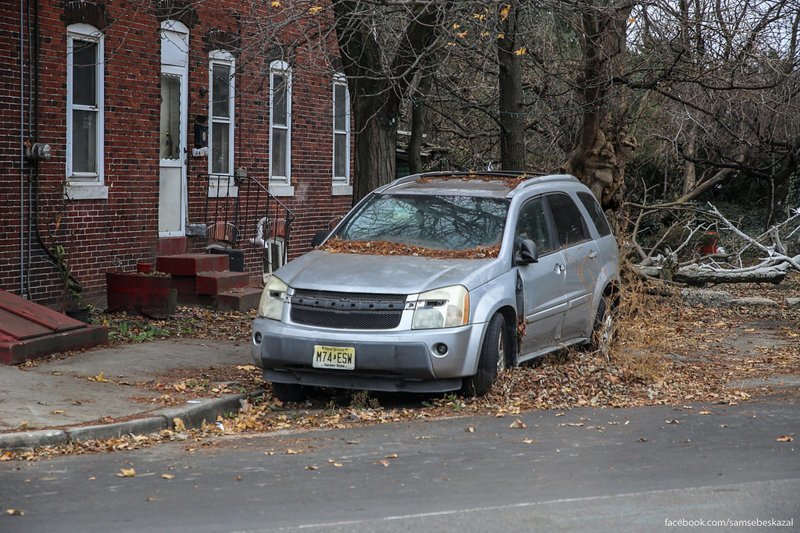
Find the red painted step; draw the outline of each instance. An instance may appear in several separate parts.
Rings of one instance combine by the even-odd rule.
[[[201,272],[220,271],[227,271],[229,268],[229,257],[226,255],[208,254],[201,253],[197,254],[182,254],[163,256],[157,256],[156,267],[157,271],[174,275],[187,276],[194,276]]]
[[[245,288],[234,289],[218,294],[215,298],[215,309],[222,311],[236,311],[245,312],[257,308],[259,304],[262,291],[260,288],[245,287]]]
[[[232,289],[248,287],[250,274],[241,272],[203,272],[197,274],[195,284],[195,292],[199,295],[216,295]]]

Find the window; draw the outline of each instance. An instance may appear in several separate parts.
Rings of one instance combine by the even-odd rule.
[[[209,173],[219,176],[232,176],[234,165],[234,116],[235,82],[235,65],[233,56],[229,53],[224,51],[212,51],[210,55],[209,70]]]
[[[517,224],[515,236],[520,239],[529,239],[535,243],[537,248],[538,253],[541,257],[558,249],[556,242],[549,223],[544,202],[542,197],[537,197],[525,203],[521,208]]]
[[[291,133],[291,69],[288,64],[282,61],[274,61],[270,67],[270,178],[271,184],[283,185],[284,194],[291,194]]]
[[[602,237],[611,234],[611,230],[602,209],[594,196],[588,193],[582,192],[577,193],[580,200],[588,212],[594,223],[600,236]]]
[[[582,242],[589,239],[589,235],[583,218],[577,206],[571,198],[565,194],[553,194],[547,196],[547,198],[554,221],[556,231],[560,245],[563,248]]]
[[[333,90],[333,180],[334,194],[352,194],[352,188],[348,187],[350,182],[350,102],[347,81],[344,75],[339,74],[334,77]],[[336,189],[347,189],[340,192]]]
[[[107,198],[107,190],[103,185],[103,141],[104,121],[103,104],[104,94],[103,34],[88,24],[72,24],[67,29],[67,130],[66,171],[68,183],[65,193],[69,198]]]

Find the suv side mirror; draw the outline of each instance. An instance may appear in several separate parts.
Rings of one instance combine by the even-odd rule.
[[[311,244],[312,248],[315,248],[322,244],[325,241],[329,235],[329,230],[321,230],[316,232],[312,239]]]
[[[519,248],[515,254],[514,260],[516,265],[526,265],[538,262],[538,251],[535,243],[529,239],[524,239],[519,243]]]

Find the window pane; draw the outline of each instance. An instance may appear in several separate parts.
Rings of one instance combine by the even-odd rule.
[[[212,128],[212,145],[211,149],[212,169],[212,173],[228,174],[230,170],[229,159],[229,123],[213,123]]]
[[[338,131],[346,131],[346,86],[341,84],[336,84],[334,87],[334,129]]]
[[[161,106],[160,129],[160,159],[178,159],[180,156],[180,137],[181,133],[180,114],[180,102],[181,98],[180,77],[173,75],[162,75],[161,80]]]
[[[97,153],[96,149],[97,135],[97,112],[93,111],[73,110],[72,119],[72,168],[73,172],[90,173],[97,173]]]
[[[611,232],[609,225],[601,208],[595,197],[589,193],[579,192],[578,196],[582,203],[589,213],[600,235],[603,236],[609,235]]]
[[[275,177],[286,177],[286,171],[287,131],[280,129],[274,129],[272,133],[271,159],[271,175]]]
[[[286,126],[288,117],[287,102],[287,95],[286,76],[279,73],[273,73],[272,80],[273,93],[272,124]]]
[[[542,198],[538,197],[526,203],[521,209],[515,235],[521,239],[530,239],[535,243],[539,254],[542,255],[552,252],[558,248],[552,236],[545,211]]]
[[[213,99],[212,110],[213,117],[230,117],[230,107],[229,103],[231,83],[231,68],[227,65],[213,64],[213,80],[212,95]]]
[[[98,43],[75,40],[73,42],[73,70],[72,74],[73,92],[73,103],[79,105],[85,105],[96,106],[97,84],[96,74],[97,70],[97,55]]]
[[[348,177],[346,167],[348,153],[347,146],[347,134],[335,134],[334,139],[334,176],[338,178],[342,178],[346,179]]]
[[[588,238],[583,219],[577,207],[570,197],[563,194],[555,194],[547,196],[555,223],[556,231],[561,246],[566,247],[587,240]]]

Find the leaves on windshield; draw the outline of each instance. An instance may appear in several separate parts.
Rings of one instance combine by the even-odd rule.
[[[473,248],[458,250],[451,250],[435,249],[388,241],[360,241],[344,240],[336,238],[326,242],[320,249],[332,253],[341,253],[377,255],[415,256],[442,259],[475,259],[494,258],[498,256],[500,249],[500,244],[488,247],[481,246]]]

